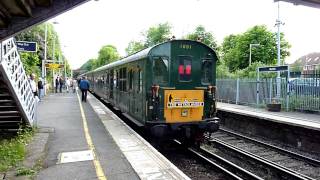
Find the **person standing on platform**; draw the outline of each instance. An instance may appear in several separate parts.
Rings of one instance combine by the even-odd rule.
[[[89,90],[90,86],[90,84],[88,80],[85,79],[87,78],[83,76],[81,81],[80,82],[80,89],[82,93],[82,101],[86,102],[87,96],[87,91]]]
[[[67,78],[66,77],[65,84],[67,93],[69,93],[69,89],[71,84],[69,79]]]
[[[59,80],[59,92],[62,93],[63,81],[62,77],[60,77]]]
[[[57,76],[55,80],[55,93],[58,93],[59,81],[59,76]]]
[[[44,88],[42,78],[39,78],[38,84],[39,96],[40,101],[44,96]]]
[[[32,92],[34,96],[34,97],[38,96],[37,91],[37,87],[35,81],[35,74],[32,73],[30,77],[30,80],[29,80],[31,87]]]
[[[78,84],[76,79],[74,78],[72,81],[72,85],[73,93],[75,93],[77,88],[77,84]]]

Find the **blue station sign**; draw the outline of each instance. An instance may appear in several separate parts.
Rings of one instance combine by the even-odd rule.
[[[288,71],[288,66],[272,66],[268,67],[259,67],[258,70],[260,72],[271,72],[284,71]]]
[[[16,41],[16,43],[18,51],[31,52],[36,52],[37,48],[37,44],[36,42],[20,41]]]

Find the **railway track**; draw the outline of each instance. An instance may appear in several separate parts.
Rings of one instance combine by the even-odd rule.
[[[222,129],[211,136],[210,145],[205,145],[201,147],[201,149],[206,148],[210,152],[243,168],[251,172],[254,172],[255,175],[264,179],[320,179],[320,164],[319,160],[314,159],[283,149],[279,148],[251,138]]]
[[[217,169],[227,176],[228,179],[234,179],[238,180],[247,179],[261,180],[263,179],[241,167],[217,155],[203,148],[198,149],[188,148],[189,153],[190,153],[195,156],[196,156],[203,161]]]
[[[193,179],[255,179],[259,180],[264,179],[292,179],[307,180],[320,179],[320,161],[267,144],[256,140],[227,130],[222,129],[212,135],[210,141],[211,145],[204,145],[199,148],[189,148],[185,149],[179,148],[168,153],[171,158],[165,155],[169,160],[175,159],[173,163]],[[206,165],[201,165],[198,160],[199,160]],[[189,156],[193,154],[193,158]],[[192,172],[188,174],[189,170]]]

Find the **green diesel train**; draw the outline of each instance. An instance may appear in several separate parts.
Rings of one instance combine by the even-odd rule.
[[[172,40],[143,50],[134,54],[84,74],[80,76],[86,76],[91,83],[91,91],[122,112],[130,120],[139,126],[144,127],[149,130],[155,136],[161,138],[170,138],[181,137],[196,141],[203,139],[204,132],[214,132],[218,130],[219,126],[219,121],[216,115],[216,68],[217,56],[214,50],[200,42],[187,40]]]

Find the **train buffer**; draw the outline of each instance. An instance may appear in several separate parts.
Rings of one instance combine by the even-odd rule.
[[[189,179],[187,176],[172,164],[144,140],[132,130],[127,128],[122,121],[93,96],[88,94],[88,99],[86,103],[81,101],[78,93],[59,93],[47,95],[40,103],[38,110],[38,127],[52,127],[55,131],[51,133],[47,144],[48,151],[44,161],[45,166],[38,174],[36,179],[128,179],[132,180],[137,179],[147,179],[157,177],[156,179]]]

